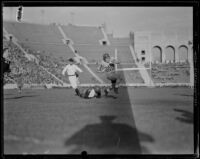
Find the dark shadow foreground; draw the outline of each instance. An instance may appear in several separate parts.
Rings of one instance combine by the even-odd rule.
[[[141,154],[142,150],[140,145],[140,141],[153,142],[153,138],[149,135],[145,133],[138,132],[136,129],[132,127],[127,124],[119,123],[114,123],[113,120],[117,117],[115,116],[100,116],[101,122],[102,123],[99,123],[87,125],[83,128],[70,137],[65,143],[65,146],[76,145],[76,146],[72,151],[71,153],[79,153],[84,150],[88,152],[88,153],[92,153],[121,154]],[[139,137],[140,135],[140,139],[139,141]]]
[[[135,120],[133,114],[132,105],[129,96],[129,92],[127,87],[120,87],[119,90],[119,94],[115,94],[111,91],[107,97],[103,96],[102,95],[102,99],[107,101],[100,107],[101,111],[93,114],[87,114],[95,118],[100,118],[100,122],[92,123],[93,124],[88,124],[73,134],[71,137],[67,138],[64,144],[67,148],[71,146],[74,148],[69,153],[75,154],[79,154],[83,151],[87,151],[88,154],[136,154],[149,153],[147,148],[140,145],[140,141],[154,142],[153,138],[147,134],[139,132],[138,131],[135,124]],[[120,72],[122,79],[125,79],[123,72]]]
[[[181,113],[181,117],[177,117],[175,118],[181,122],[183,122],[189,124],[193,124],[194,123],[193,118],[193,113],[190,112],[185,110],[178,109],[174,109],[174,111],[179,112]]]

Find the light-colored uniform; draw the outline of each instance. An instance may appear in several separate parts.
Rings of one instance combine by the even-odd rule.
[[[92,89],[89,94],[88,97],[89,98],[93,98],[95,96],[95,92],[94,89]]]
[[[63,69],[62,74],[65,75],[66,70],[67,72],[67,73],[70,83],[72,87],[72,88],[76,89],[78,85],[77,81],[78,81],[75,73],[78,71],[80,72],[84,72],[76,65],[72,64],[69,64]]]

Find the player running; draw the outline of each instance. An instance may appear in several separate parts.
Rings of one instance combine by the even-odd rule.
[[[119,73],[115,71],[115,64],[119,64],[119,62],[115,59],[111,57],[110,56],[108,53],[106,53],[103,55],[103,59],[98,68],[98,72],[105,72],[106,77],[111,83],[111,87],[105,89],[104,91],[106,96],[107,96],[110,91],[113,90],[114,90],[115,93],[118,94],[119,83],[120,83],[122,79]]]
[[[64,68],[62,72],[62,75],[65,75],[66,70],[67,72],[68,78],[70,83],[72,87],[75,91],[75,93],[79,96],[80,96],[80,92],[78,88],[77,78],[78,76],[77,70],[79,72],[83,72],[78,66],[74,64],[75,62],[73,58],[71,58],[67,61],[69,61],[69,64],[66,66]]]

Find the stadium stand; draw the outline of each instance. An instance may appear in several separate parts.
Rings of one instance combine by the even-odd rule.
[[[135,63],[135,61],[131,53],[129,46],[121,46],[119,45],[114,47],[117,49],[117,54],[118,60],[122,63]]]
[[[9,34],[13,34],[20,42],[24,42],[41,43],[41,44],[46,43],[62,43],[61,39],[60,38],[60,34],[57,33],[59,32],[55,32],[55,31],[51,25],[44,25],[38,24],[24,23],[8,22],[4,22],[4,26],[9,33]]]
[[[113,35],[112,34],[108,34],[108,38],[112,46],[113,45],[118,45],[129,46],[130,44],[130,39],[126,37],[121,38],[117,38],[113,37]]]
[[[141,76],[138,70],[133,70],[131,71],[123,71],[123,79],[124,77],[123,83],[126,82],[126,84],[134,84],[132,83],[137,84],[143,84],[144,82],[144,81]]]
[[[168,64],[152,64],[152,68],[151,75],[152,78],[155,83],[189,83],[190,77],[190,71],[189,64],[187,63],[170,63]]]
[[[89,63],[93,63],[98,61],[96,60],[102,60],[102,56],[104,53],[108,53],[112,56],[114,56],[114,48],[112,47],[107,46],[95,45],[74,45],[74,47],[78,52],[81,56],[83,56],[87,58]]]
[[[67,58],[72,57],[74,56],[73,53],[69,47],[64,45],[65,44],[56,44],[42,43],[44,44],[38,43],[21,43],[21,46],[24,48],[28,48],[32,50],[34,50],[38,52],[48,54],[50,56],[61,57],[65,59],[69,59]]]
[[[20,49],[15,45],[13,43],[4,41],[4,47],[8,47],[10,52],[8,58],[10,59],[11,63],[11,72],[9,76],[9,77],[5,76],[5,81],[6,83],[11,81],[9,78],[11,77],[14,81],[18,82],[17,81],[20,77],[23,81],[23,83],[27,83],[27,84],[31,83],[38,84],[47,84],[54,83],[58,84],[60,83],[56,80],[44,70],[40,67],[33,61],[29,61],[24,55]],[[38,58],[41,65],[45,65],[49,70],[58,75],[59,73],[59,69],[55,70],[51,69],[56,65],[47,57],[51,57],[49,56],[45,56],[43,53],[40,57],[40,55],[35,56]],[[62,79],[65,80],[65,78]]]
[[[44,83],[59,83],[55,78],[48,73],[49,72],[64,82],[68,83],[68,78],[61,75],[62,70],[67,63],[67,59],[74,56],[74,54],[68,46],[64,45],[62,40],[63,38],[56,24],[45,25],[26,23],[4,22],[3,25],[7,32],[17,38],[18,42],[27,53],[35,56],[38,60],[39,64],[28,60],[23,54],[21,50],[11,42],[7,41],[6,36],[3,36],[3,43],[4,47],[9,47],[11,63],[11,77],[17,80],[17,70],[22,67],[24,71],[23,75],[25,83],[35,83],[39,84]],[[104,75],[100,73],[97,73],[97,65],[102,59],[102,54],[107,53],[114,57],[116,56],[115,49],[117,49],[117,58],[121,63],[117,67],[118,69],[131,68],[136,68],[138,67],[134,58],[131,53],[129,38],[115,38],[111,35],[107,35],[112,45],[102,45],[98,42],[104,38],[101,29],[97,27],[80,26],[70,25],[66,26],[61,26],[66,35],[74,42],[73,46],[79,55],[85,57],[89,63],[88,67],[99,77],[106,83],[108,82]],[[151,77],[154,83],[189,83],[190,77],[189,63],[170,63],[168,64],[152,64],[152,70],[147,70]],[[124,79],[123,80],[127,83],[144,83],[140,71],[136,70],[130,70],[122,71]],[[81,83],[90,84],[99,83],[84,66],[79,66],[85,71],[81,74],[80,79]],[[12,83],[14,82],[5,75],[5,83]],[[146,63],[144,66],[149,69],[150,63]]]
[[[110,46],[92,45],[74,45],[74,46],[80,55],[83,56],[87,57],[88,61],[92,63],[96,62],[97,59],[102,59],[102,55],[105,53],[109,53],[112,57],[115,57],[115,49],[117,49],[117,56],[118,60],[122,63],[135,63],[135,62],[131,54],[130,50],[128,46]]]
[[[99,41],[100,40],[104,38],[103,33],[102,33],[100,28],[99,27],[83,26],[78,26],[70,24],[66,26],[61,26],[66,35],[71,39],[73,39],[73,42],[76,44],[100,44]]]
[[[36,51],[44,52],[47,54],[58,54],[55,56],[64,57],[65,58],[69,57],[69,54],[73,55],[71,50],[66,46],[65,47],[62,41],[62,36],[59,31],[56,25],[54,24],[49,25],[45,25],[26,23],[25,23],[5,22],[4,21],[4,26],[9,33],[9,34],[13,34],[18,40],[23,47],[28,47]]]

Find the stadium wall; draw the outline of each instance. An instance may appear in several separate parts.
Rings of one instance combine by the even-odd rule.
[[[140,61],[145,63],[150,61],[160,63],[178,62],[182,62],[191,61],[191,57],[193,54],[192,47],[193,46],[189,43],[192,42],[192,38],[189,33],[183,37],[184,36],[182,36],[176,32],[171,33],[171,34],[163,32],[150,32],[140,31],[142,32],[136,31],[138,32],[134,32],[134,45],[135,49]]]

